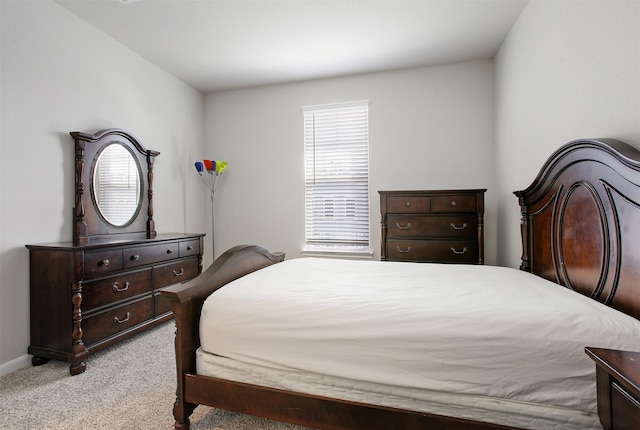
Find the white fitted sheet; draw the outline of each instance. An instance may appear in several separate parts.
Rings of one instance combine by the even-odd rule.
[[[640,322],[626,315],[536,276],[516,269],[490,266],[433,264],[302,258],[278,263],[234,281],[211,295],[204,304],[200,327],[202,350],[245,363],[278,369],[306,372],[409,389],[422,389],[560,407],[595,413],[595,365],[584,353],[584,346],[640,350]]]

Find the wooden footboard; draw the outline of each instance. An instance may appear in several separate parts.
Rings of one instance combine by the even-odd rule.
[[[210,294],[230,282],[252,272],[284,260],[284,253],[271,253],[262,247],[251,245],[240,245],[230,249],[216,259],[212,265],[196,278],[188,282],[162,289],[160,294],[170,300],[175,319],[176,326],[175,349],[176,353],[177,381],[176,401],[174,407],[174,414],[177,429],[189,427],[189,417],[197,405],[185,401],[184,383],[186,374],[195,374],[196,369],[195,358],[195,351],[200,346],[199,331],[199,321],[203,303]]]

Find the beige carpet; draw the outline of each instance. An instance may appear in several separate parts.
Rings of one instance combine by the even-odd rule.
[[[86,371],[80,375],[70,376],[67,363],[51,361],[45,365],[36,367],[30,366],[0,377],[0,429],[17,430],[53,429],[57,430],[80,429],[119,429],[144,430],[173,429],[172,407],[175,399],[175,361],[173,348],[174,324],[169,322],[89,357]],[[301,430],[305,428],[284,423],[280,423],[202,406],[198,406],[191,417],[191,430],[213,429],[230,430],[250,429],[271,430]]]

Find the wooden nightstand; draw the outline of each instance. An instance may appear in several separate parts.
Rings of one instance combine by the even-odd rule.
[[[605,430],[640,429],[640,352],[633,352],[586,347],[585,352],[596,362],[597,400],[598,414]]]

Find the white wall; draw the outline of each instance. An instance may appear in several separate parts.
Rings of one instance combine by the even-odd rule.
[[[72,240],[72,209],[74,205],[74,151],[70,131],[94,132],[104,128],[119,127],[132,132],[144,146],[161,152],[154,167],[154,215],[158,232],[203,232],[206,224],[205,214],[206,202],[202,201],[197,176],[193,174],[192,161],[202,153],[204,96],[92,27],[52,1],[1,1],[0,5],[1,25],[1,56],[0,197],[0,375],[26,363],[29,338],[29,289],[28,254],[25,244]]]
[[[207,157],[229,161],[229,167],[218,192],[216,203],[216,255],[239,243],[257,243],[271,250],[284,250],[289,258],[299,256],[304,243],[304,203],[302,106],[358,100],[370,100],[370,163],[371,243],[377,259],[380,252],[380,219],[378,190],[417,189],[487,188],[485,224],[487,233],[486,261],[495,262],[495,203],[493,149],[493,61],[482,60],[440,66],[225,92],[207,95],[205,111]]]
[[[517,201],[511,192],[526,188],[534,178],[542,164],[553,151],[566,142],[580,138],[610,137],[620,139],[640,149],[640,1],[541,1],[535,0],[529,2],[496,57],[496,163],[499,237],[498,242],[498,262],[503,265],[518,267],[521,250]]]

